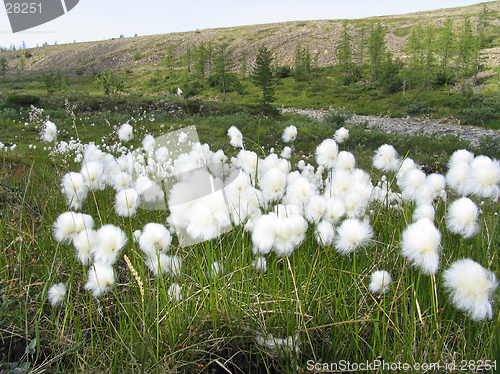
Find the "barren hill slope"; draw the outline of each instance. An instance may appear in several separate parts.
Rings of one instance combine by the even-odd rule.
[[[38,73],[60,69],[73,77],[77,72],[89,75],[92,71],[117,70],[131,68],[152,68],[164,58],[168,45],[174,45],[177,58],[186,54],[187,48],[210,42],[215,44],[227,42],[233,50],[238,65],[245,57],[248,62],[252,61],[257,47],[265,43],[274,53],[276,61],[279,65],[293,65],[295,51],[298,44],[309,49],[317,60],[319,66],[333,65],[336,61],[335,44],[341,33],[342,20],[318,20],[314,21],[299,21],[270,24],[199,30],[187,32],[113,39],[109,40],[37,47],[29,49],[31,56],[25,60],[24,72]],[[368,27],[374,22],[379,21],[388,28],[387,43],[388,48],[397,55],[401,55],[412,27],[420,22],[440,26],[447,17],[452,17],[459,23],[467,14],[475,23],[484,3],[469,6],[393,16],[375,17],[348,21],[350,33],[355,38],[362,26]],[[500,1],[486,2],[491,14],[490,25],[500,28]],[[13,74],[18,68],[18,57],[22,51],[7,51],[0,54],[8,60],[8,74]],[[486,64],[490,66],[500,65],[500,47],[486,50]]]

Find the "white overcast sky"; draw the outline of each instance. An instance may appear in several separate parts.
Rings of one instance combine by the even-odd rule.
[[[45,43],[54,44],[55,40],[59,44],[77,42],[102,40],[119,37],[122,33],[125,37],[160,34],[210,28],[237,26],[300,20],[339,19],[349,19],[398,14],[463,6],[480,3],[482,1],[466,0],[306,0],[186,0],[79,0],[78,4],[68,13],[52,21],[25,31],[13,33],[4,6],[0,4],[0,46],[8,47],[12,44],[18,47],[24,41],[29,48]],[[37,0],[11,0],[11,2],[32,2]]]

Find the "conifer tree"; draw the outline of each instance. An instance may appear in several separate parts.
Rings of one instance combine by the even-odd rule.
[[[195,69],[203,79],[205,76],[207,68],[206,63],[207,55],[207,51],[205,46],[203,42],[202,41],[196,50],[195,55]]]
[[[344,20],[342,26],[342,33],[341,37],[337,43],[336,48],[338,64],[347,72],[352,62],[351,37],[348,32],[348,25],[347,20]]]
[[[386,56],[385,52],[386,48],[385,35],[386,37],[386,30],[384,26],[379,22],[377,24],[373,24],[369,34],[368,43],[368,51],[369,53],[372,71],[372,80],[376,81],[380,77],[382,69],[383,61]]]
[[[365,59],[366,43],[367,45],[366,36],[366,30],[365,26],[362,26],[358,34],[357,48],[356,57],[356,61],[359,66],[362,67]]]
[[[172,71],[174,66],[176,62],[176,47],[173,43],[169,43],[166,50],[165,58],[165,62],[168,70]]]
[[[19,57],[19,70],[22,71],[24,70],[25,62],[24,56],[22,53]]]
[[[430,90],[433,83],[435,70],[435,35],[434,30],[430,24],[428,24],[425,30],[425,37],[423,49],[424,49],[424,59],[423,82],[425,85],[427,90]]]
[[[228,49],[228,43],[222,43],[217,50],[217,54],[215,58],[215,70],[219,80],[219,83],[223,93],[223,102],[225,102],[226,96],[227,77],[230,71],[233,69],[234,66],[233,51]]]
[[[454,32],[454,19],[448,16],[444,23],[437,41],[440,58],[438,77],[439,84],[449,84],[453,82],[453,77],[454,73],[452,68],[451,63],[456,54],[456,36]]]
[[[242,59],[241,57],[240,73],[244,79],[246,76],[248,67],[247,64],[247,59],[246,54],[243,54]]]
[[[478,18],[477,29],[477,36],[479,40],[479,48],[482,49],[487,47],[488,43],[488,39],[486,33],[486,29],[489,25],[490,13],[487,4],[483,4],[483,7],[480,13]]]
[[[420,23],[413,27],[406,46],[406,50],[409,56],[408,73],[408,80],[410,84],[416,87],[422,88],[423,81],[424,63],[424,31]]]
[[[312,64],[311,55],[308,47],[304,49],[298,44],[296,48],[295,57],[295,68],[294,70],[295,80],[300,81],[309,81],[311,69],[312,69]]]
[[[262,45],[257,52],[255,64],[251,76],[252,82],[259,87],[262,91],[262,102],[264,106],[273,101],[274,101],[274,92],[275,88],[274,83],[274,78],[272,70],[272,64],[273,58],[271,53],[268,48],[264,45]]]
[[[184,58],[188,73],[189,72],[191,72],[192,57],[191,44],[187,44],[186,49],[186,51],[184,55]]]
[[[6,58],[1,58],[0,61],[0,69],[2,73],[4,80],[6,79],[7,63],[7,62]]]
[[[466,17],[462,26],[458,41],[458,49],[457,64],[460,77],[463,81],[474,74],[477,67],[473,65],[476,60],[479,49],[478,40],[475,35],[472,23],[469,17]]]

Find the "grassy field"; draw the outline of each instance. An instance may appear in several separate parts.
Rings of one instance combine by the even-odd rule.
[[[71,241],[56,241],[54,225],[62,213],[70,211],[60,188],[64,174],[78,171],[90,158],[76,163],[75,158],[90,141],[115,157],[129,150],[138,150],[145,135],[157,136],[194,125],[201,143],[208,143],[212,152],[222,149],[230,162],[240,151],[229,144],[228,129],[234,125],[242,131],[245,149],[256,152],[261,160],[291,145],[290,171],[308,172],[298,161],[302,160],[318,171],[317,148],[327,138],[333,138],[340,124],[318,122],[296,115],[261,118],[242,113],[229,116],[167,116],[155,112],[134,117],[109,113],[81,118],[62,111],[47,111],[30,119],[27,112],[4,111],[0,119],[0,141],[7,147],[0,158],[1,235],[0,277],[2,297],[0,363],[4,372],[117,372],[165,373],[178,372],[251,373],[360,369],[359,363],[409,364],[416,371],[448,372],[453,366],[469,372],[494,372],[492,364],[500,364],[498,290],[491,286],[487,293],[487,305],[492,300],[492,318],[474,318],[474,309],[457,309],[443,276],[457,260],[470,258],[498,275],[499,261],[498,202],[470,193],[469,197],[480,209],[477,234],[467,238],[450,230],[449,206],[461,196],[449,187],[430,202],[436,212],[433,224],[440,233],[438,270],[429,272],[425,266],[419,266],[402,252],[402,239],[412,222],[418,203],[407,197],[374,199],[374,186],[389,186],[396,194],[400,192],[395,171],[385,172],[374,167],[372,157],[382,144],[392,144],[403,158],[412,158],[427,174],[447,172],[451,154],[461,148],[496,157],[494,149],[471,149],[469,144],[454,137],[402,137],[373,130],[369,133],[361,126],[349,128],[349,139],[338,144],[339,150],[353,152],[357,166],[346,174],[364,169],[372,188],[362,209],[342,216],[333,224],[335,239],[329,244],[314,235],[320,221],[308,220],[302,237],[285,257],[274,247],[268,254],[254,255],[260,239],[256,217],[242,223],[232,222],[230,229],[213,238],[184,248],[175,234],[165,253],[181,263],[157,277],[133,232],[153,222],[168,226],[171,209],[156,211],[141,209],[129,217],[116,215],[115,203],[117,192],[110,186],[91,189],[80,211],[91,216],[97,230],[110,223],[122,230],[127,239],[112,267],[112,287],[99,289],[95,298],[87,288],[93,275],[91,265],[81,263]],[[369,225],[372,234],[354,241],[347,251],[342,240],[344,223],[351,219]],[[393,279],[385,293],[371,289],[372,272],[385,269]],[[56,125],[59,132],[55,143],[41,143],[40,136],[46,113]],[[264,215],[284,208],[288,191],[274,199],[268,199],[257,208]],[[134,127],[134,138],[119,151],[117,129],[127,121]],[[340,176],[327,168],[318,176],[316,195],[328,193],[324,183],[328,178],[342,184]],[[280,134],[292,124],[299,131],[294,143],[284,143]],[[51,287],[60,282],[67,286],[54,307],[54,292]],[[264,172],[260,170],[254,187],[267,193]],[[378,366],[374,371],[387,372],[396,367]],[[264,169],[273,162],[271,157],[259,167]],[[345,193],[357,188],[355,184],[345,186]],[[286,234],[280,240],[287,244]]]

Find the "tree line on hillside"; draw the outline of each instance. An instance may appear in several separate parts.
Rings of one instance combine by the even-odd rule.
[[[421,91],[443,86],[459,84],[464,95],[470,95],[484,64],[482,50],[489,47],[493,39],[487,32],[490,15],[485,4],[476,24],[467,16],[461,22],[448,17],[440,27],[418,24],[411,28],[404,51],[404,57],[398,57],[389,50],[387,43],[387,29],[380,21],[354,31],[347,20],[343,21],[340,38],[335,42],[336,66],[341,73],[341,83],[346,86],[360,82],[370,82],[379,87],[387,94],[414,89]],[[276,79],[292,77],[297,81],[309,81],[312,73],[317,66],[317,55],[313,55],[307,46],[297,45],[293,66],[276,66],[270,49],[262,44],[256,54],[254,63],[249,65],[246,54],[236,60],[234,52],[226,42],[219,44],[201,42],[198,46],[188,45],[183,56],[176,57],[176,45],[170,43],[165,52],[164,63],[170,71],[181,66],[211,87],[219,87],[225,100],[227,92],[240,90],[240,78],[249,76],[262,90],[262,103],[273,102]],[[200,81],[189,82],[184,92],[185,96],[194,96],[198,91]],[[240,65],[238,75],[235,66]]]

